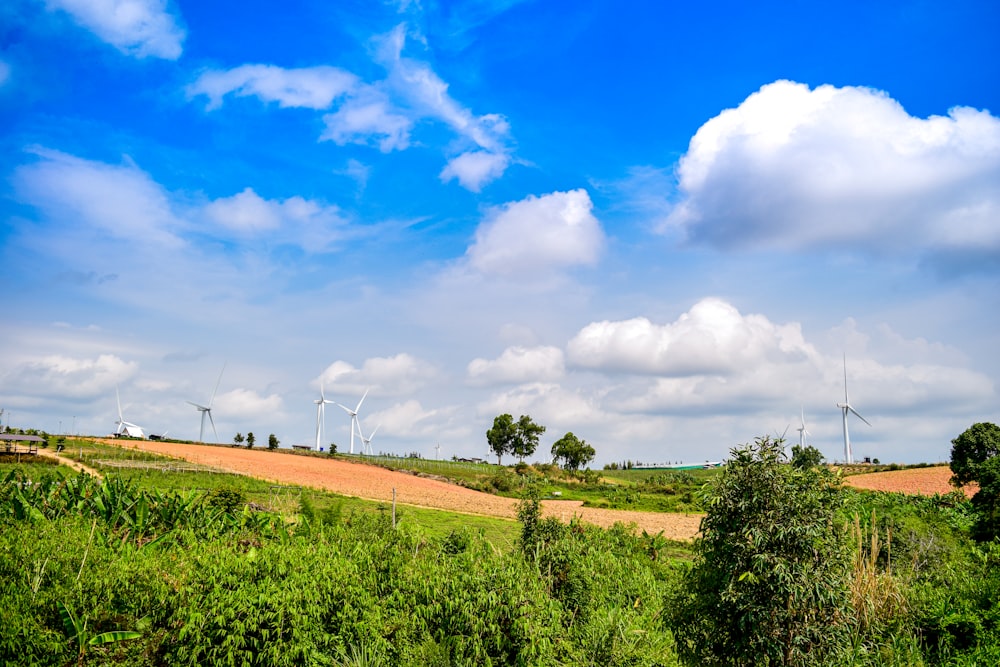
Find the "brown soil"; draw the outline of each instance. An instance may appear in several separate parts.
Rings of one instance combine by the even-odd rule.
[[[397,503],[510,519],[516,518],[517,501],[472,490],[446,482],[344,460],[295,455],[289,452],[149,441],[128,441],[124,443],[108,439],[109,444],[158,453],[281,484],[293,484],[371,500],[390,501],[395,488]],[[624,511],[582,507],[582,501],[547,500],[542,502],[544,514],[567,522],[575,516],[584,522],[608,528],[616,523],[634,524],[639,529],[652,534],[661,533],[668,539],[690,541],[697,535],[702,515]]]
[[[956,490],[949,482],[952,472],[948,466],[938,466],[934,467],[919,468],[854,475],[845,478],[845,484],[859,488],[880,491],[888,491],[922,495],[945,494]],[[961,490],[970,498],[978,489],[973,485],[968,485]]]

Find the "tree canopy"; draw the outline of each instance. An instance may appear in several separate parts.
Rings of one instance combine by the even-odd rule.
[[[554,459],[563,461],[563,467],[568,470],[578,470],[592,460],[596,453],[594,448],[585,441],[580,439],[570,431],[552,445],[551,452]]]
[[[512,454],[522,459],[533,454],[537,447],[540,435],[546,431],[545,427],[534,423],[529,415],[521,415],[516,423],[511,415],[506,413],[497,416],[494,420],[493,426],[485,432],[490,450],[498,456],[498,465],[500,465],[504,454]]]
[[[824,459],[823,455],[816,447],[809,445],[801,446],[795,444],[792,448],[792,454],[791,463],[794,467],[801,468],[810,468],[820,465]]]
[[[1000,427],[992,423],[976,423],[953,440],[950,466],[953,473],[951,482],[957,485],[964,485],[974,481],[980,488],[971,501],[975,517],[973,533],[977,540],[989,541],[1000,535]]]

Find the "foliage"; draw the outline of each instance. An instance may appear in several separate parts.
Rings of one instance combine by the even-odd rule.
[[[1000,427],[991,423],[975,423],[952,441],[952,446],[950,466],[953,473],[952,482],[959,486],[978,480],[979,467],[989,459],[996,457],[1000,452]]]
[[[554,459],[563,461],[564,468],[575,471],[592,461],[596,453],[594,448],[585,441],[577,438],[572,432],[568,432],[552,445],[551,452]]]
[[[268,449],[273,450],[277,449],[280,443],[279,439],[273,433],[268,436]]]
[[[794,445],[792,451],[791,465],[798,468],[810,468],[820,465],[824,459],[823,455],[818,449],[813,446],[809,445],[804,446]]]
[[[255,437],[252,432],[248,432],[246,439],[246,446],[248,449],[252,449],[255,443]]]
[[[782,440],[763,437],[744,447],[734,449],[726,467],[711,487],[707,513],[702,523],[702,535],[695,544],[696,562],[685,578],[685,590],[678,595],[674,623],[681,655],[699,664],[766,665],[805,665],[837,652],[846,639],[848,604],[846,543],[833,521],[841,498],[840,479],[820,468],[801,469],[786,465]]]
[[[545,427],[535,424],[528,415],[521,415],[516,423],[511,415],[506,413],[496,416],[493,425],[486,433],[489,449],[497,455],[499,466],[504,454],[512,454],[522,459],[533,454],[537,447],[540,435],[545,432]]]
[[[234,437],[234,444],[238,445],[242,445],[245,439],[242,433],[238,432]]]

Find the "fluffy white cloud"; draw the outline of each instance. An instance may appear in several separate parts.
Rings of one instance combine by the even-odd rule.
[[[484,185],[502,176],[510,161],[510,157],[502,153],[493,153],[479,150],[464,153],[449,161],[440,174],[440,179],[446,183],[456,178],[464,188],[474,192],[479,192]]]
[[[349,143],[366,144],[373,138],[382,152],[387,153],[396,150],[403,150],[409,147],[411,130],[414,123],[412,119],[395,108],[384,94],[374,88],[368,88],[363,94],[346,102],[335,112],[322,117],[326,127],[319,140],[330,140],[341,146]]]
[[[327,389],[328,397],[332,387],[337,391],[357,394],[359,398],[366,391],[370,391],[373,395],[394,396],[412,394],[437,376],[438,372],[433,365],[406,353],[402,353],[389,357],[375,357],[367,359],[359,369],[347,362],[340,360],[334,362],[324,370],[319,379]]]
[[[45,0],[49,10],[57,9],[65,11],[79,24],[122,52],[139,57],[151,56],[175,61],[181,54],[186,31],[178,25],[177,19],[167,11],[167,0]]]
[[[336,99],[348,93],[358,85],[358,78],[351,73],[334,67],[325,66],[291,69],[270,65],[256,64],[247,64],[228,70],[212,70],[205,72],[193,83],[186,88],[190,98],[205,94],[209,99],[209,110],[221,107],[225,95],[254,96],[265,102],[277,102],[280,107],[301,107],[319,110],[329,108]]]
[[[799,324],[776,325],[761,315],[743,315],[730,304],[715,298],[705,298],[671,324],[657,325],[643,317],[622,321],[602,321],[587,325],[570,341],[567,348],[569,361],[578,366],[608,371],[671,376],[710,374],[723,376],[749,370],[764,362],[800,361],[817,356],[813,347],[804,341]]]
[[[282,398],[276,394],[262,396],[255,391],[246,389],[235,389],[216,396],[213,406],[213,416],[225,415],[226,420],[231,420],[235,418],[252,419],[260,419],[262,415],[272,419],[278,418],[283,408]],[[265,439],[261,444],[267,444]]]
[[[337,207],[322,204],[296,196],[283,200],[264,200],[249,187],[232,197],[214,200],[204,207],[204,214],[214,224],[242,235],[254,235],[280,231],[280,242],[296,244],[305,250],[315,252],[327,250],[342,236],[342,229],[346,224]]]
[[[133,377],[138,368],[137,362],[127,362],[113,354],[101,354],[94,358],[79,358],[55,354],[23,362],[3,375],[3,385],[17,386],[19,394],[45,396],[56,394],[64,398],[91,398],[112,393],[116,385]]]
[[[606,241],[600,223],[592,214],[592,204],[587,191],[580,189],[567,192],[557,192],[539,197],[532,196],[494,209],[477,230],[475,241],[467,251],[466,256],[471,267],[482,273],[517,276],[539,272],[543,273],[574,266],[595,264]]]
[[[468,364],[467,373],[470,383],[478,385],[508,383],[540,382],[557,380],[564,375],[564,356],[561,349],[550,346],[528,348],[520,346],[506,348],[499,358],[492,360],[477,358]]]
[[[664,226],[683,229],[691,240],[723,247],[780,247],[862,246],[874,253],[924,249],[1000,247],[1000,120],[986,112],[958,106],[945,116],[914,118],[885,93],[867,88],[822,86],[812,90],[805,85],[780,80],[751,95],[738,107],[723,112],[700,127],[678,167],[680,199]]]
[[[35,153],[41,158],[38,162],[20,167],[14,175],[22,200],[39,208],[52,218],[74,228],[87,227],[101,230],[109,236],[134,242],[177,248],[184,244],[176,233],[184,224],[175,214],[166,192],[146,173],[130,162],[114,165],[83,159],[55,151],[36,149]]]

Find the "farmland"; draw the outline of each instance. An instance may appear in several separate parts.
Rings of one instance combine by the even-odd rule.
[[[630,518],[702,516],[584,506],[612,502],[614,492],[634,496],[633,507],[691,494],[691,502],[706,503],[724,472],[710,471],[686,477],[650,471],[615,471],[604,480],[565,477],[545,466],[469,469],[445,462],[416,474],[385,469],[404,466],[405,460],[370,466],[326,456],[158,443],[69,441],[65,452],[102,473],[103,481],[44,463],[0,463],[0,573],[7,584],[0,593],[0,663],[32,665],[97,664],[144,665],[258,664],[263,665],[679,665],[690,650],[676,643],[691,634],[676,612],[686,605],[685,580],[700,553],[687,534],[676,537]],[[847,640],[827,656],[825,665],[967,665],[996,663],[1000,550],[968,540],[968,502],[959,494],[916,496],[841,488],[832,480],[838,500],[834,527],[838,543],[856,554],[854,581],[880,582],[881,588],[860,591],[841,622]],[[514,485],[500,496],[469,489],[491,479]],[[872,579],[859,576],[859,563],[872,565]],[[572,500],[553,500],[556,490]]]

